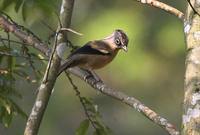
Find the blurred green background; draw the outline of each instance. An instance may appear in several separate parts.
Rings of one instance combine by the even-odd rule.
[[[113,88],[123,92],[138,99],[146,105],[176,125],[180,130],[183,94],[184,67],[185,51],[184,35],[182,30],[183,26],[182,22],[172,15],[158,9],[145,5],[139,3],[134,0],[128,0],[124,1],[120,0],[75,0],[75,5],[73,13],[71,28],[79,32],[84,33],[82,37],[74,35],[70,36],[71,41],[76,45],[82,45],[90,40],[96,39],[100,39],[112,33],[114,29],[123,29],[128,35],[130,40],[128,53],[120,52],[114,61],[106,67],[97,72],[104,82]],[[104,122],[112,130],[115,135],[168,135],[165,131],[132,108],[100,93],[98,93],[78,78],[71,76],[81,92],[81,95],[92,98],[98,106]],[[61,75],[57,81],[40,128],[39,135],[59,135],[74,134],[81,121],[85,119],[84,111],[69,82],[65,76]],[[40,22],[44,21],[54,29],[57,27],[57,18],[54,13],[47,15],[42,13],[36,8],[27,11],[27,15],[26,22],[23,21],[21,13],[14,13],[13,5],[4,10],[18,23],[27,27],[44,40],[52,33],[45,25]],[[22,93],[23,99],[20,100],[16,99],[21,108],[28,114],[32,107],[36,94],[37,84],[31,85],[23,80],[18,80],[16,84],[17,89]],[[10,127],[6,128],[0,125],[0,134],[5,135],[22,135],[26,121],[19,116],[15,118]],[[163,1],[174,6],[185,12],[186,2],[178,1],[163,0]],[[54,1],[53,4],[55,12],[59,12],[59,6],[62,1]]]

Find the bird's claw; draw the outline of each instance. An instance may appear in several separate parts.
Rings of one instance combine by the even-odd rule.
[[[85,76],[84,79],[84,80],[88,80],[90,78],[94,78],[96,83],[100,83],[98,82],[102,83],[103,81],[98,77],[92,74],[89,74]]]

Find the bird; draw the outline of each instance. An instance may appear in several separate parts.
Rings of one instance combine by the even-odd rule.
[[[112,34],[104,38],[99,40],[95,40],[87,42],[85,45],[79,48],[70,54],[60,67],[57,76],[58,76],[64,71],[69,68],[76,67],[78,67],[86,71],[92,75],[96,78],[97,77],[93,70],[99,69],[102,68],[112,61],[115,57],[117,55],[118,51],[122,49],[123,50],[126,52],[128,51],[128,44],[129,40],[128,37],[124,31],[120,29],[116,29]]]

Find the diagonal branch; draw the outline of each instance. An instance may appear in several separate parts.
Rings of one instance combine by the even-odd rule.
[[[120,91],[116,90],[115,90],[111,88],[105,84],[94,79],[96,78],[92,77],[89,78],[85,77],[86,76],[87,76],[86,74],[74,68],[70,68],[69,71],[70,72],[78,77],[83,80],[96,90],[99,91],[104,94],[122,102],[137,110],[137,111],[142,113],[145,116],[156,124],[163,128],[164,129],[171,135],[178,135],[180,134],[179,131],[177,131],[174,125],[170,123],[166,119],[162,117],[158,114],[145,105],[135,98],[127,95]]]
[[[154,7],[161,9],[173,15],[174,15],[183,21],[184,21],[184,14],[182,12],[175,8],[162,2],[155,0],[136,0],[139,2],[143,4],[147,4]]]
[[[143,104],[138,100],[133,97],[127,95],[122,92],[115,90],[109,87],[103,83],[101,83],[97,81],[93,77],[87,78],[85,73],[79,69],[79,70],[76,68],[71,68],[67,71],[77,76],[83,80],[96,90],[101,92],[102,93],[120,101],[126,104],[135,109],[139,112],[158,125],[164,129],[171,135],[178,135],[180,134],[178,130],[176,130],[176,128],[164,118],[159,115],[155,112]],[[0,17],[0,27],[4,28],[2,29],[10,30],[7,28],[12,27],[10,26],[9,25],[13,25],[11,24],[7,25],[2,25],[2,23],[6,23],[7,21],[4,17],[3,20],[5,21],[1,21],[2,19],[1,15]],[[39,48],[35,47],[39,51],[47,56],[48,53],[47,52],[51,49],[47,48],[45,49],[47,50],[43,50]],[[22,37],[22,39],[26,39],[26,37]],[[29,44],[28,40],[25,41]],[[16,35],[16,33],[12,33],[15,35]],[[20,31],[18,32],[22,32],[24,31]],[[42,43],[39,45],[43,45]],[[6,26],[9,26],[9,27],[5,27]],[[5,26],[3,27],[1,26]],[[11,30],[10,32],[12,32]]]
[[[13,34],[21,40],[27,43],[31,46],[32,46],[36,49],[42,52],[43,52],[47,53],[44,55],[50,56],[50,53],[51,51],[46,44],[44,44],[34,35],[32,33],[28,33],[18,25],[17,24],[12,22],[7,19],[6,18],[5,14],[1,13],[0,14],[0,27],[5,30],[4,31],[13,33]]]

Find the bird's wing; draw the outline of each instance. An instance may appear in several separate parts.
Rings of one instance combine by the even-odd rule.
[[[100,55],[109,55],[111,54],[109,49],[105,43],[100,41],[91,41],[93,42],[88,42],[87,44],[80,48],[79,48],[72,53],[71,53],[67,59],[64,63],[65,64],[61,65],[60,70],[59,68],[58,76],[66,69],[70,67],[75,67],[73,66],[81,65],[87,63],[88,57],[91,57],[91,55],[97,56]]]
[[[96,55],[109,55],[110,53],[110,51],[107,47],[106,49],[106,45],[103,45],[106,43],[98,41],[97,41],[95,42],[88,42],[87,44],[82,47],[78,49],[69,56],[71,56],[75,54],[81,54]]]

